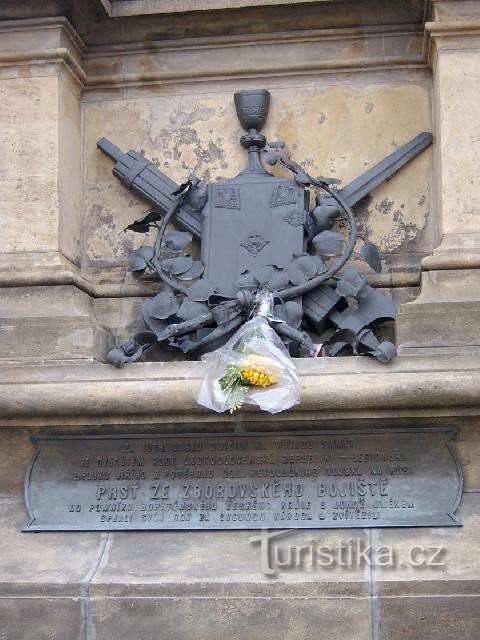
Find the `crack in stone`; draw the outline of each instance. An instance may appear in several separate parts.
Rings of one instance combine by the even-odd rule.
[[[84,640],[94,640],[95,634],[91,634],[88,629],[91,625],[90,615],[90,604],[91,600],[90,595],[90,586],[102,563],[105,557],[108,557],[108,551],[111,545],[111,539],[110,532],[107,532],[103,535],[96,559],[94,561],[88,573],[82,581],[80,586],[81,596],[81,603],[83,634]]]

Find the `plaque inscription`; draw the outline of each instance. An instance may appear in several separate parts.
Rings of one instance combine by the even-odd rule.
[[[36,451],[26,475],[25,496],[29,519],[23,531],[75,530],[319,528],[410,526],[457,526],[461,524],[454,514],[462,494],[462,473],[450,441],[456,432],[452,429],[408,429],[332,431],[255,434],[66,436],[32,438]]]

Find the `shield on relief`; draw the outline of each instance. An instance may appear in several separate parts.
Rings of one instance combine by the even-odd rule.
[[[226,295],[235,295],[239,288],[238,279],[248,271],[253,273],[268,265],[284,268],[289,265],[295,255],[304,252],[306,247],[305,218],[308,207],[307,195],[303,187],[291,180],[278,179],[268,175],[241,176],[219,183],[209,185],[208,199],[203,212],[202,231],[202,259],[205,266],[205,277],[216,285],[217,291]]]

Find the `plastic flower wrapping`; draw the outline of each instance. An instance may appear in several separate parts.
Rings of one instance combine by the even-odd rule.
[[[202,357],[205,368],[205,373],[200,392],[197,399],[200,404],[217,412],[230,411],[231,414],[245,403],[256,405],[261,409],[274,414],[288,409],[300,402],[300,385],[295,366],[282,341],[263,315],[257,315],[242,326],[223,347]]]

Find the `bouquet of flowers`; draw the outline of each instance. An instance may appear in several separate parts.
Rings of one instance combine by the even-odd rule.
[[[200,404],[218,412],[228,411],[232,413],[245,403],[256,404],[263,410],[274,413],[288,409],[300,401],[300,385],[294,364],[280,338],[270,326],[265,316],[257,315],[242,326],[223,347],[203,357],[206,368],[206,372],[199,395],[197,399]]]

